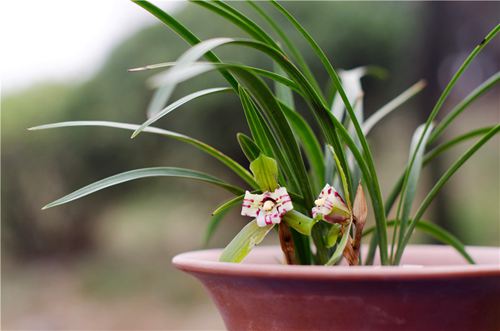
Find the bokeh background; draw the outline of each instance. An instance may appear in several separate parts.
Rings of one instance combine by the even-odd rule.
[[[2,58],[1,138],[2,294],[2,330],[144,330],[219,329],[224,326],[200,284],[171,267],[170,260],[177,253],[200,248],[210,212],[229,195],[216,188],[175,179],[147,179],[121,185],[57,208],[41,211],[41,206],[77,188],[107,176],[135,168],[164,165],[182,166],[205,171],[233,182],[238,182],[215,161],[186,145],[159,137],[144,135],[130,141],[128,132],[103,128],[81,128],[28,132],[27,127],[58,121],[95,119],[142,123],[151,93],[145,82],[152,73],[128,73],[127,68],[173,60],[188,48],[184,42],[133,3],[125,1],[73,1],[64,3],[53,1],[22,1],[18,6],[2,3],[2,14],[11,18],[2,22],[2,44],[7,49]],[[499,20],[500,3],[357,2],[289,2],[284,5],[293,12],[324,48],[336,67],[347,69],[369,64],[385,68],[389,74],[384,80],[368,76],[362,83],[366,93],[365,109],[369,114],[421,78],[427,79],[428,88],[376,128],[370,138],[385,195],[404,167],[413,130],[426,118],[444,85],[469,52]],[[456,234],[468,245],[500,245],[499,176],[499,137],[490,142],[449,182],[426,216]],[[237,98],[215,95],[191,103],[159,122],[159,126],[204,140],[245,164],[235,138],[236,132],[248,132]],[[202,38],[244,35],[225,21],[193,4],[181,2],[158,2],[159,6],[171,12]],[[441,116],[475,87],[499,70],[500,44],[496,39],[474,62],[450,97]],[[449,138],[467,130],[500,122],[500,100],[498,87],[475,102],[445,134]],[[450,152],[426,169],[419,190],[421,196],[447,167],[466,148],[466,143]],[[209,246],[223,247],[246,221],[236,212],[226,219]],[[270,61],[257,53],[227,47],[218,53],[225,59],[237,60],[271,69]],[[183,84],[176,92],[174,99],[196,90],[223,82],[216,72]],[[298,42],[321,83],[327,84],[326,74],[306,44],[286,23],[291,38]],[[233,3],[251,17],[261,21],[244,3]],[[263,4],[279,22],[285,23],[270,6]],[[51,25],[55,34],[42,32],[45,25]],[[419,235],[415,240],[429,243],[428,238]],[[30,15],[45,18],[38,21],[29,19]]]

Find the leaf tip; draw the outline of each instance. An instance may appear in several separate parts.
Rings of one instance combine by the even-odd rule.
[[[136,68],[130,68],[126,70],[129,72],[138,72],[144,70],[144,67],[134,67]]]

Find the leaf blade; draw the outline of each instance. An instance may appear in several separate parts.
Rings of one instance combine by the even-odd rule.
[[[254,189],[259,188],[253,177],[248,171],[237,162],[217,149],[203,142],[186,135],[175,132],[154,127],[146,127],[143,132],[156,134],[177,140],[191,145],[213,157],[225,165]],[[59,128],[70,127],[82,127],[86,126],[95,127],[103,127],[116,128],[134,131],[139,127],[139,125],[126,123],[107,121],[67,121],[38,126],[27,129],[30,130],[39,130]]]
[[[75,200],[96,192],[109,187],[133,180],[142,178],[163,176],[195,179],[213,184],[221,187],[235,194],[242,194],[243,190],[240,188],[230,184],[226,183],[219,179],[210,175],[200,172],[188,169],[169,167],[155,167],[151,168],[145,168],[132,170],[108,177],[88,185],[50,203],[43,207],[42,209],[46,209],[61,205]]]
[[[132,135],[131,138],[135,137],[147,127],[181,106],[191,101],[201,97],[213,94],[232,91],[232,88],[221,87],[219,88],[210,88],[195,92],[185,96],[171,104],[163,109],[158,111],[155,113],[135,130]]]

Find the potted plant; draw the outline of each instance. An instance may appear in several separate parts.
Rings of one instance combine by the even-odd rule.
[[[176,266],[200,279],[212,295],[228,328],[234,330],[395,330],[499,330],[500,288],[499,249],[479,247],[466,249],[457,238],[435,224],[422,220],[423,214],[444,185],[474,153],[499,132],[500,124],[467,132],[444,143],[436,144],[444,131],[474,100],[497,84],[500,78],[499,72],[478,87],[441,120],[435,123],[437,116],[450,92],[474,58],[494,39],[500,29],[498,24],[473,50],[446,86],[426,122],[416,129],[411,143],[408,162],[394,188],[384,201],[367,137],[372,127],[423,88],[424,82],[416,83],[364,121],[359,79],[375,69],[369,67],[337,72],[315,40],[281,4],[271,1],[272,5],[307,41],[328,73],[335,90],[331,99],[325,96],[300,52],[278,24],[256,3],[248,2],[249,7],[263,18],[280,38],[281,44],[274,40],[257,24],[232,6],[220,1],[195,3],[221,16],[249,34],[250,39],[217,38],[202,41],[180,22],[147,1],[137,1],[138,5],[147,10],[192,45],[177,61],[144,66],[130,71],[168,69],[150,78],[158,89],[148,110],[148,119],[141,125],[99,121],[77,121],[50,124],[31,128],[33,130],[77,126],[105,126],[133,131],[132,138],[143,132],[162,135],[190,144],[216,158],[245,182],[245,187],[239,187],[205,173],[182,168],[161,167],[132,170],[93,183],[49,204],[45,208],[57,206],[120,183],[144,177],[169,176],[189,178],[214,184],[236,195],[215,209],[210,224],[212,233],[229,209],[238,208],[250,221],[224,249],[197,251],[179,255],[172,260]],[[216,93],[234,93],[239,97],[251,134],[238,134],[237,139],[250,164],[249,170],[213,147],[185,135],[151,126],[154,122],[191,100]],[[415,213],[411,214],[421,170],[435,158],[460,143],[476,138],[474,145],[452,164],[427,194]],[[220,60],[212,51],[223,46],[254,49],[270,57],[277,65],[273,71]],[[195,92],[169,104],[168,100],[177,84],[216,69],[228,81],[228,87],[210,88]],[[417,228],[449,246],[413,246],[407,244]],[[303,98],[321,132],[317,135],[294,105],[294,97]],[[281,247],[253,247],[275,231]],[[374,219],[375,227],[365,227],[368,216]],[[362,247],[362,239],[371,234],[369,244]],[[395,219],[388,220],[389,212],[395,208]],[[274,83],[274,91],[262,78]],[[365,191],[372,204],[369,211]]]

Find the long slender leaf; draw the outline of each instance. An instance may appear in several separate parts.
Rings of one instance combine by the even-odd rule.
[[[452,139],[447,142],[440,145],[425,154],[424,159],[423,165],[426,166],[434,159],[446,151],[460,143],[467,141],[472,138],[485,134],[490,131],[494,127],[487,127],[483,128],[477,129],[456,137]],[[401,190],[402,185],[404,177],[404,171],[394,186],[391,192],[386,199],[386,215],[388,215],[394,204]]]
[[[339,77],[326,55],[313,38],[288,11],[275,1],[272,0],[272,4],[285,16],[304,37],[311,46],[323,64],[343,101],[354,127],[359,140],[363,148],[364,154],[372,179],[373,188],[372,193],[376,195],[375,201],[378,203],[374,208],[375,210],[379,209],[384,210],[380,189],[371,151],[353,109],[343,88]],[[380,252],[382,264],[386,264],[389,262],[388,258],[386,234],[385,227],[386,219],[383,213],[377,213],[376,221],[380,228],[378,234],[380,237]],[[335,145],[332,145],[342,162],[342,166],[346,169],[345,163],[338,151]],[[354,188],[349,173],[346,174],[350,183],[350,187]]]
[[[243,201],[245,194],[242,194],[226,201],[220,205],[212,212],[212,216],[214,216],[222,212],[231,207],[243,202]]]
[[[295,107],[292,90],[287,86],[276,82],[274,83],[276,97],[285,105],[291,109],[295,110]],[[286,76],[286,74],[282,68],[278,65],[275,65],[275,71],[281,76]]]
[[[497,72],[475,89],[462,101],[450,111],[440,123],[436,127],[431,136],[429,140],[429,144],[432,144],[453,121],[478,98],[489,90],[497,84],[500,80],[500,72]]]
[[[350,103],[350,104],[354,104],[357,100],[358,107],[354,107],[360,109],[361,111],[356,111],[357,115],[357,118],[361,120],[362,112],[362,100],[364,93],[361,84],[361,78],[366,75],[366,67],[359,67],[349,70],[345,70],[339,71],[339,75],[342,82],[342,85]],[[343,115],[345,112],[345,108],[342,99],[339,97],[334,97],[334,99],[331,110],[335,117],[339,119],[339,121],[343,122]]]
[[[312,73],[310,69],[302,55],[300,51],[287,36],[287,35],[283,29],[281,29],[279,25],[275,23],[274,19],[271,17],[263,10],[253,1],[246,1],[271,27],[280,37],[281,39],[292,54],[293,57],[297,62],[300,68],[303,70],[304,74],[311,83],[320,96],[321,95],[321,90],[317,81],[315,77]]]
[[[424,158],[425,147],[432,129],[424,133],[425,125],[421,125],[416,129],[411,142],[409,158],[409,169],[408,183],[405,190],[402,190],[400,194],[401,198],[398,207],[397,214],[397,218],[401,220],[401,226],[399,230],[399,237],[401,238],[405,233],[411,210],[415,196],[419,180]],[[394,233],[391,248],[391,259],[393,256],[393,250],[396,243],[396,235],[397,223]],[[418,142],[422,140],[422,143],[417,151]],[[412,156],[415,162],[411,165]]]
[[[251,36],[257,40],[266,44],[274,48],[280,48],[277,44],[273,39],[269,37],[267,33],[254,22],[246,16],[241,13],[232,7],[220,1],[215,1],[211,2],[201,0],[192,2],[203,7],[211,11],[228,20],[236,25],[246,32]]]
[[[343,169],[338,158],[333,149],[334,148],[329,145],[330,152],[331,152],[334,158],[337,169],[338,174],[339,173],[341,180],[343,188],[344,196],[346,200],[348,207],[350,208],[352,207],[350,198],[350,194],[348,185],[344,170]]]
[[[276,62],[280,63],[287,73],[300,87],[304,89],[305,95],[308,95],[309,101],[313,103],[314,114],[320,125],[328,143],[332,144],[342,164],[343,168],[347,169],[343,150],[336,134],[336,130],[340,130],[344,129],[340,123],[336,123],[329,118],[330,114],[322,103],[320,99],[310,85],[295,67],[290,63],[276,50],[256,41],[240,40],[226,40],[226,44],[242,45],[254,48],[263,52],[271,56]],[[380,189],[374,168],[372,159],[366,155],[371,154],[370,150],[366,153],[367,144],[365,147],[365,156],[368,161],[368,169],[369,173],[364,173],[372,201],[376,207],[375,211],[377,223],[380,227],[381,244],[386,243],[385,218],[383,214],[383,202],[381,196]],[[257,83],[265,92],[268,97],[262,98],[260,106],[268,111],[275,109],[274,104],[277,103],[263,83]],[[285,153],[295,158],[300,155],[295,144],[289,144],[295,138],[287,139],[287,144],[284,148],[293,149],[294,153]],[[237,68],[231,70],[234,74],[238,74],[241,80],[243,75],[252,80],[254,76],[250,73]],[[384,264],[388,262],[387,259],[386,249],[381,249],[381,258]],[[205,44],[200,48],[198,44],[192,48],[206,50]],[[312,193],[308,196],[304,196],[306,201],[312,201]],[[302,172],[304,165],[299,163],[299,168],[293,168]],[[342,137],[346,140],[352,140],[348,133]],[[363,157],[358,157],[357,162],[365,162]],[[278,120],[278,125],[281,126],[287,122]],[[307,176],[300,175],[303,181],[307,180]],[[356,148],[356,146],[351,144],[350,149]],[[301,189],[309,186],[300,185]],[[262,89],[258,88],[256,92]],[[348,172],[345,177],[349,176]]]
[[[205,232],[204,242],[204,246],[206,247],[215,233],[220,223],[230,210],[234,207],[242,203],[244,195],[240,195],[225,202],[221,205],[212,213],[212,217],[209,223]]]
[[[453,138],[446,142],[436,147],[427,153],[424,158],[424,166],[428,163],[451,148],[458,144],[481,135],[488,133],[494,127],[490,126],[489,127],[485,127],[473,130]]]
[[[321,99],[304,77],[293,64],[289,62],[284,55],[275,49],[257,41],[223,38],[217,38],[213,40],[208,40],[194,46],[189,51],[191,60],[196,61],[195,53],[200,57],[211,47],[217,47],[228,44],[239,45],[250,47],[265,53],[278,63],[297,84],[302,89],[304,94],[308,96],[308,100],[314,103],[314,114],[318,121],[326,138],[327,142],[333,146],[344,168],[347,169],[347,165],[342,147],[335,132],[335,127],[329,122],[325,107],[321,102]],[[178,83],[182,80],[196,75],[183,70],[196,71],[192,67],[184,64],[182,70],[176,70],[170,73],[166,73],[161,77],[164,83],[171,79],[170,84]],[[239,72],[240,80],[242,75],[249,76],[251,72],[233,66],[230,71],[234,73]],[[290,144],[288,139],[287,145],[281,147],[292,149],[296,149],[295,144]],[[298,153],[286,153],[286,155],[291,155],[295,158],[301,155],[296,151]],[[276,103],[275,98],[270,98],[271,106]],[[346,174],[350,182],[350,175],[348,171]],[[266,105],[261,105],[261,107],[271,109]],[[266,86],[259,83],[261,87],[267,88]],[[286,124],[286,122],[281,121],[280,124]],[[306,200],[309,197],[305,196]],[[187,58],[183,55],[182,57]]]
[[[312,190],[307,175],[304,163],[291,129],[279,105],[267,86],[254,75],[245,71],[237,71],[235,73],[240,81],[242,81],[253,94],[261,109],[269,122],[275,136],[280,143],[280,146],[283,150],[285,156],[286,154],[291,165],[290,173],[292,177],[288,179],[295,182],[303,195],[306,202],[312,204],[313,199]]]
[[[258,188],[258,186],[250,172],[243,167],[238,163],[220,151],[205,143],[185,135],[175,132],[153,127],[146,127],[144,132],[157,134],[183,142],[187,143],[215,158],[225,165],[246,182],[254,189]],[[125,123],[105,121],[69,121],[37,126],[28,129],[31,130],[37,130],[70,127],[92,126],[116,128],[134,131],[138,129],[139,125]]]
[[[171,167],[155,167],[149,168],[137,169],[121,173],[93,183],[71,193],[46,205],[41,209],[46,209],[67,203],[103,189],[132,180],[143,178],[164,176],[171,177],[188,178],[202,181],[222,187],[232,193],[239,195],[243,193],[243,189],[227,183],[217,178],[207,174],[193,170]]]
[[[475,264],[474,260],[467,252],[464,244],[456,237],[452,234],[441,227],[435,224],[423,220],[419,220],[416,224],[416,229],[417,229],[427,234],[433,238],[444,244],[451,246],[471,264]],[[363,232],[363,237],[367,236],[375,231],[375,227],[371,227]],[[399,222],[395,220],[392,220],[387,223],[388,227],[394,226]]]
[[[144,0],[131,0],[135,3],[146,10],[153,15],[172,30],[176,33],[190,45],[194,45],[198,44],[201,40],[195,35],[186,27],[176,19],[148,1]],[[236,90],[238,86],[238,84],[236,80],[230,73],[223,69],[221,69],[220,72],[226,79],[232,87]],[[207,59],[216,63],[221,61],[214,53],[209,51],[204,55]]]
[[[148,106],[146,113],[148,118],[152,117],[153,115],[162,110],[165,106],[165,104],[170,97],[172,90],[169,86],[165,86],[156,90]]]
[[[329,115],[330,121],[334,124],[340,135],[351,151],[363,175],[364,181],[369,192],[372,203],[373,206],[384,206],[380,202],[381,199],[379,187],[373,183],[370,171],[364,159],[355,142],[344,127],[342,125],[330,112]],[[384,242],[386,243],[383,247],[387,247],[387,235],[385,223],[385,218],[384,209],[380,209],[376,207],[373,207],[373,211],[374,211],[377,228],[377,240],[376,246],[378,242]],[[383,264],[388,264],[388,260],[384,261],[381,254],[381,259]],[[384,222],[377,221],[384,218]]]
[[[145,8],[176,32],[189,43],[193,45],[199,42],[199,39],[190,32],[187,28],[167,14],[148,2],[144,1],[141,1],[137,3]],[[329,123],[326,120],[326,124],[322,125],[322,130],[326,137],[328,142],[333,145],[343,164],[343,166],[346,164],[342,149],[336,136],[334,128],[330,127],[328,128]],[[308,90],[308,80],[302,79],[299,85],[304,84],[304,85],[312,100],[313,104],[315,104],[314,109],[326,109],[318,93],[311,86]],[[324,121],[324,115],[317,111],[316,110],[315,115],[321,126],[322,120],[322,115]],[[212,52],[207,53],[212,57],[214,62],[219,61]],[[299,73],[295,73],[295,78],[301,78]],[[278,58],[282,57],[278,54],[276,54]],[[234,82],[231,86],[235,87]]]
[[[442,144],[425,154],[424,159],[423,166],[427,165],[434,159],[449,149],[462,142],[467,141],[472,138],[485,134],[490,131],[494,127],[487,127],[485,128],[477,129],[456,137],[447,142]],[[404,178],[405,170],[399,178],[394,186],[392,190],[386,199],[385,205],[386,209],[385,212],[386,216],[388,216],[401,190]],[[369,252],[367,261],[369,265],[373,260],[373,256],[376,245],[376,238],[375,236],[371,239]]]
[[[447,182],[473,154],[479,150],[482,146],[499,132],[500,132],[500,123],[493,128],[468,150],[456,161],[449,168],[442,176],[426,196],[418,209],[414,217],[417,221],[410,224],[404,237],[401,241],[401,244],[396,252],[395,261],[397,265],[400,261],[405,248],[409,241],[416,224],[423,215],[435,197]]]
[[[324,185],[325,181],[324,177],[325,171],[325,165],[323,161],[323,155],[320,144],[311,128],[302,116],[282,103],[281,107],[295,134],[298,138],[311,165],[311,172],[314,184],[315,191],[317,191]]]
[[[379,109],[363,123],[363,131],[366,136],[375,125],[388,115],[398,108],[407,101],[417,94],[424,88],[426,84],[424,80],[420,80],[388,103]]]
[[[229,67],[237,67],[246,70],[250,71],[260,76],[271,79],[273,81],[277,84],[283,85],[290,88],[298,93],[303,93],[299,88],[295,82],[284,76],[264,69],[236,63],[212,63],[208,62],[196,61],[193,65],[202,69],[212,70],[212,66],[216,68],[222,69],[226,69]],[[128,71],[131,72],[138,72],[172,67],[178,64],[175,61],[173,62],[166,62],[147,65],[139,67],[130,68]],[[151,82],[155,85],[161,85],[161,79],[156,79],[158,80]],[[197,70],[202,74],[201,70]]]
[[[260,149],[251,138],[246,135],[242,133],[238,133],[237,135],[237,139],[239,143],[241,149],[249,161],[251,162],[257,158],[262,152]]]
[[[240,86],[239,91],[239,95],[244,112],[252,137],[259,148],[268,156],[275,156],[279,163],[286,162],[280,155],[274,155],[275,150],[279,149],[278,145],[274,146],[275,140],[267,138],[272,136],[271,130],[267,123],[257,109],[252,100],[246,89]]]
[[[154,114],[138,128],[134,132],[131,137],[132,138],[136,137],[137,135],[147,127],[181,106],[195,99],[208,95],[219,93],[232,91],[232,89],[223,87],[221,88],[212,88],[199,91],[195,92],[183,97],[170,105]]]
[[[469,66],[473,60],[481,51],[496,35],[500,30],[500,24],[498,24],[490,31],[479,45],[477,45],[467,57],[457,71],[453,76],[441,94],[426,122],[423,132],[411,159],[404,178],[401,192],[406,192],[409,180],[410,172],[417,157],[417,152],[419,149],[430,128],[432,123],[437,115],[438,114],[453,88],[456,84],[458,80]],[[401,236],[398,245],[398,255],[395,259],[399,260],[402,254],[402,250],[407,245],[403,243]]]

